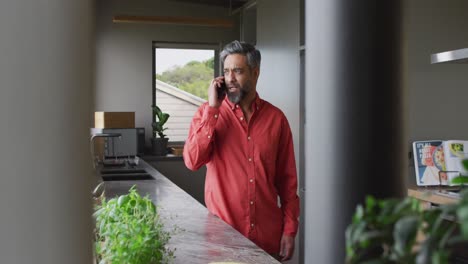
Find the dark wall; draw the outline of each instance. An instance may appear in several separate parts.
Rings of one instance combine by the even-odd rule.
[[[186,168],[183,160],[170,160],[166,161],[152,161],[148,163],[155,168],[167,178],[182,189],[189,194],[199,202],[205,206],[204,199],[204,186],[206,171],[206,166],[204,166],[197,171],[192,171]]]

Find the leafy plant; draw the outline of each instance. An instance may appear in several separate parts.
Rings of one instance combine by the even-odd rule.
[[[453,184],[457,184],[461,185],[468,184],[468,177],[466,175],[462,175],[462,176],[455,177],[452,181]],[[463,160],[462,163],[465,170],[468,170],[468,160]]]
[[[377,200],[372,197],[367,197],[365,206],[359,205],[356,210],[351,223],[346,230],[346,263],[415,263],[419,264],[432,263],[449,263],[452,249],[456,244],[468,241],[468,189],[460,191],[460,199],[457,203],[445,205],[423,211],[419,201],[413,198],[407,198],[403,200],[391,199]],[[464,184],[468,183],[468,177],[462,175],[452,180],[453,184],[460,184],[463,189]],[[463,160],[464,171],[468,171],[468,160]]]
[[[164,113],[158,106],[153,106],[153,116],[155,116],[155,122],[152,123],[153,131],[153,136],[155,139],[157,134],[161,138],[165,138],[166,136],[163,132],[168,128],[164,127],[165,124],[168,120],[170,116],[168,113]]]
[[[351,223],[346,230],[346,263],[415,263],[419,264],[432,263],[449,263],[452,249],[456,244],[468,241],[468,190],[461,191],[459,203],[444,205],[434,208],[423,210],[419,201],[413,198],[407,198],[402,200],[394,199],[377,200],[372,197],[367,197],[365,206],[359,205],[356,210]]]
[[[170,238],[170,232],[164,231],[164,227],[160,219],[155,206],[148,197],[141,197],[133,186],[126,195],[122,195],[107,201],[103,199],[100,205],[96,205],[95,212],[93,215],[96,221],[95,232],[95,250],[96,258],[99,264],[111,263],[114,264],[150,264],[169,263],[174,257],[174,251],[167,248],[166,245]]]

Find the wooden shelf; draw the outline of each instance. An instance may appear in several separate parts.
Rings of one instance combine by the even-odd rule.
[[[446,190],[443,187],[435,189],[431,188],[426,188],[414,187],[412,188],[408,188],[408,196],[413,197],[420,200],[434,204],[440,205],[456,203],[458,200],[457,198],[448,196],[449,195],[443,195],[440,190]]]
[[[219,27],[223,27],[227,28],[235,26],[234,25],[233,21],[221,19],[200,18],[190,17],[178,17],[156,16],[138,16],[122,15],[118,15],[113,17],[113,23],[130,23],[153,24],[162,24],[183,25],[200,26]]]

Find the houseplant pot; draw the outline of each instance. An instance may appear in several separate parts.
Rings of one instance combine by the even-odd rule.
[[[164,156],[167,155],[167,148],[168,138],[153,138],[155,137],[151,138],[152,148],[152,152],[151,150],[152,155],[160,156]]]
[[[151,138],[152,148],[152,155],[163,156],[167,155],[167,147],[168,139],[164,133],[167,128],[164,126],[170,116],[169,114],[165,113],[157,106],[152,106],[154,118],[155,116],[155,120],[152,124],[153,130],[153,137]]]

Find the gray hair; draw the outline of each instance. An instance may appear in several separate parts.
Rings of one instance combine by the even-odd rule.
[[[260,51],[256,49],[253,45],[245,42],[242,42],[235,40],[224,47],[220,54],[221,65],[224,65],[224,62],[227,56],[233,54],[241,54],[247,57],[247,63],[251,70],[252,69],[258,67],[260,67],[261,57]]]

